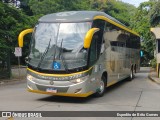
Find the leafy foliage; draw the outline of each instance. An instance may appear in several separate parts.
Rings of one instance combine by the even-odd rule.
[[[30,0],[29,3],[29,5],[31,9],[34,14],[35,15],[42,14],[46,14],[58,12],[64,11],[79,10],[85,10],[89,8],[90,1],[88,0]]]
[[[156,6],[158,5],[159,7],[159,3],[157,2],[160,2],[160,1],[154,0],[149,0],[151,1],[141,3],[139,7],[137,9],[136,13],[133,18],[132,21],[131,27],[136,31],[142,36],[142,40],[143,40],[141,44],[142,48],[143,52],[144,50],[144,55],[142,59],[142,62],[145,64],[149,63],[154,57],[154,49],[155,47],[154,38],[151,34],[150,29],[152,26],[156,26],[158,23],[158,21],[160,19],[156,19],[159,18],[157,12],[157,9],[160,13],[160,9]]]
[[[18,35],[23,29],[30,28],[34,23],[34,17],[31,17],[27,16],[19,10],[17,10],[17,9],[13,7],[9,7],[8,5],[1,2],[0,3],[0,37],[1,35],[0,42],[0,47],[3,48],[7,48],[11,50],[13,54],[14,50],[14,47],[17,46],[17,39]],[[26,54],[24,51],[24,55]],[[12,57],[14,56],[12,53]],[[24,50],[26,50],[25,47]]]
[[[45,14],[53,13],[58,12],[65,11],[82,10],[94,10],[103,11],[108,14],[114,17],[123,23],[128,26],[130,25],[130,19],[132,15],[133,17],[134,12],[136,9],[133,5],[127,4],[120,1],[114,0],[53,0],[55,1],[47,0],[29,0],[29,5],[34,15]]]
[[[92,9],[98,10],[99,11],[103,11],[108,14],[114,17],[120,21],[127,26],[130,26],[130,19],[132,15],[133,17],[134,11],[137,9],[134,6],[126,3],[120,2],[122,1],[110,0],[100,0],[102,1],[97,0],[93,2],[92,3]]]
[[[160,23],[160,1],[158,0],[153,0],[151,1],[152,5],[152,9],[150,11],[150,22],[152,27],[158,26]]]

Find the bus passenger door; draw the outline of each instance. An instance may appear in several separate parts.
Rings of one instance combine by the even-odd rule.
[[[100,45],[98,45],[98,43],[99,37],[97,33],[95,33],[92,39],[89,51],[89,66],[92,67],[93,67],[93,68],[92,72],[90,76],[92,78],[90,78],[92,83],[92,87],[99,89],[96,87],[99,87],[99,80],[100,82],[102,75],[101,77],[101,73],[100,75],[102,68],[102,64],[104,63],[100,62],[99,58],[100,54]]]
[[[89,65],[90,67],[93,66],[92,77],[96,81],[94,85],[95,85],[95,87],[97,86],[97,82],[101,80],[102,75],[101,72],[104,67],[103,68],[104,64],[104,60],[103,57],[101,53],[101,49],[103,41],[103,37],[104,27],[105,22],[103,20],[97,19],[98,20],[94,20],[92,26],[92,28],[99,28],[99,31],[97,32],[93,35],[90,47],[89,56]]]

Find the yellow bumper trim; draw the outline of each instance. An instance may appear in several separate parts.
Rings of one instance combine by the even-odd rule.
[[[113,81],[107,84],[107,87],[111,86],[117,83],[116,79],[115,81],[114,79]]]
[[[74,97],[87,97],[92,94],[94,93],[92,91],[85,93],[76,93],[78,94],[70,93],[54,93],[37,90],[34,90],[28,89],[29,92],[37,93],[44,94],[53,95],[57,96],[61,96]]]

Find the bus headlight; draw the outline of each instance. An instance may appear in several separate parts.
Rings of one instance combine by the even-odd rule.
[[[88,74],[87,76],[76,79],[72,80],[69,81],[71,82],[77,84],[75,83],[80,83],[88,79]]]
[[[34,77],[28,74],[27,75],[27,80],[28,80],[32,81],[34,78]]]

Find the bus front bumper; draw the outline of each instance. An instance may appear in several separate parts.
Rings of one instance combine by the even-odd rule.
[[[54,93],[48,92],[37,90],[32,90],[28,88],[28,91],[31,92],[35,93],[46,94],[51,95],[60,96],[73,97],[87,97],[91,95],[92,94],[93,94],[92,90],[91,92],[83,93],[76,93],[78,94],[74,93]]]
[[[79,97],[87,97],[94,93],[92,84],[87,79],[87,77],[83,82],[77,83],[76,84],[72,83],[69,81],[53,81],[53,83],[55,84],[51,85],[50,80],[44,80],[40,79],[28,80],[27,78],[27,83],[28,91],[31,92],[43,94],[47,94],[51,95],[62,96]]]

